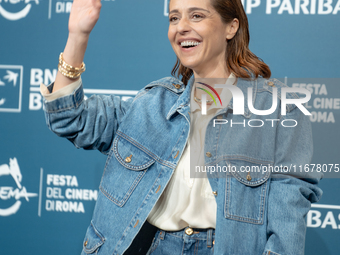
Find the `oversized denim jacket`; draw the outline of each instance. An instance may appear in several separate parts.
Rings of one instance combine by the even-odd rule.
[[[149,84],[140,91],[135,98],[123,101],[118,96],[93,96],[85,100],[82,86],[72,94],[44,104],[47,125],[55,133],[70,140],[78,148],[97,149],[108,156],[100,184],[99,193],[92,220],[84,239],[82,255],[88,254],[119,255],[126,251],[134,239],[168,183],[181,157],[187,141],[190,127],[190,93],[192,79],[187,86],[175,78],[165,78]],[[220,118],[240,123],[254,119],[261,119],[266,123],[262,127],[252,128],[248,124],[243,128],[236,128],[221,124],[214,128],[212,121],[208,124],[205,142],[205,152],[211,152],[205,159],[206,165],[232,166],[238,170],[227,174],[221,178],[208,178],[216,197],[217,207],[214,254],[218,255],[267,254],[295,255],[304,254],[306,225],[305,217],[310,208],[311,202],[316,202],[320,199],[322,192],[317,185],[323,174],[317,173],[294,171],[284,174],[265,172],[250,173],[239,171],[242,166],[264,166],[262,165],[292,167],[310,163],[312,152],[311,124],[308,118],[294,105],[287,105],[287,114],[281,117],[280,106],[269,116],[254,116],[245,103],[245,111],[243,115],[233,114],[233,98],[227,107],[216,113]],[[256,109],[270,109],[272,105],[272,88],[278,87],[278,100],[280,104],[280,88],[286,86],[275,79],[269,80],[264,79],[250,80],[238,79],[237,86],[247,98],[248,86],[253,88],[253,104]],[[280,124],[284,119],[295,119],[299,124],[295,127],[285,127]],[[297,98],[296,94],[288,93],[287,98]],[[269,122],[265,119],[278,119],[281,121]],[[48,88],[52,91],[53,83]]]

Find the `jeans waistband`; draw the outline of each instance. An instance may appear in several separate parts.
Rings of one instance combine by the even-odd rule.
[[[185,239],[207,240],[207,247],[211,248],[213,244],[215,239],[215,229],[211,228],[203,229],[199,228],[195,228],[187,227],[183,229],[178,231],[167,231],[160,229],[158,229],[159,233],[159,238],[164,240],[166,234],[170,234],[170,235]]]

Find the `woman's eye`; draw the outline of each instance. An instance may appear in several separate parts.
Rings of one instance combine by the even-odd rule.
[[[195,19],[199,19],[203,18],[203,16],[198,14],[194,14],[192,17]]]
[[[176,17],[172,17],[168,19],[170,20],[168,21],[173,22],[178,20],[178,18]]]

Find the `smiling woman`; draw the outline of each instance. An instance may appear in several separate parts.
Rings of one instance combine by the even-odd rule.
[[[93,96],[85,100],[80,76],[85,71],[84,56],[90,34],[100,15],[101,0],[74,0],[69,21],[69,36],[64,52],[60,54],[56,81],[47,87],[41,85],[47,124],[53,132],[71,141],[77,148],[96,149],[108,156],[105,168],[101,181],[92,220],[84,238],[82,254],[140,254],[146,238],[140,234],[147,221],[156,228],[154,239],[144,252],[148,255],[239,254],[286,254],[303,255],[306,229],[305,217],[312,202],[317,202],[323,192],[316,186],[323,174],[312,172],[293,172],[289,166],[310,164],[312,153],[311,125],[308,118],[294,105],[290,105],[281,113],[281,96],[276,90],[287,86],[274,79],[269,79],[271,74],[268,66],[249,50],[248,22],[240,0],[171,0],[169,6],[169,24],[168,37],[178,60],[172,72],[178,78],[168,77],[152,82],[143,88],[134,99],[123,100],[115,96]],[[190,169],[196,165],[206,169],[216,165],[216,171],[204,171],[205,175],[194,178]],[[239,106],[243,109],[244,101],[232,96],[230,91],[236,91],[251,98],[241,114],[236,111]],[[215,94],[219,100],[220,108],[215,100],[206,100],[207,95]],[[299,125],[291,126],[276,124],[294,120]],[[298,97],[295,93],[287,92],[285,98],[294,100]],[[213,125],[217,120],[232,124],[228,125]],[[201,115],[199,109],[208,106],[206,113]],[[132,242],[140,240],[140,246],[131,246]],[[261,114],[271,108],[269,115]],[[232,169],[232,171],[217,171],[219,169]],[[224,79],[223,84],[217,82],[220,78]],[[270,120],[270,125],[260,125]]]

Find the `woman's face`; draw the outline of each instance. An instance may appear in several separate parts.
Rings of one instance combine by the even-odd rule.
[[[196,77],[217,77],[224,78],[226,70],[225,55],[227,40],[232,38],[236,32],[232,29],[232,25],[223,23],[219,14],[213,8],[209,0],[171,0],[169,7],[169,26],[168,37],[175,53],[183,65],[193,70]]]

